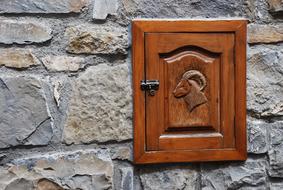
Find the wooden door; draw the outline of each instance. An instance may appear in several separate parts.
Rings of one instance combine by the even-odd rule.
[[[239,102],[245,100],[245,21],[202,21],[177,21],[173,22],[157,21],[135,21],[133,31],[133,69],[135,97],[135,163],[171,162],[214,160],[237,160],[245,159],[246,154],[245,147],[245,114],[238,112],[245,109],[245,104]],[[146,91],[141,93],[139,76],[143,80],[159,80],[159,89],[153,94]],[[215,30],[214,25],[218,25],[222,31]],[[137,56],[143,57],[141,62]],[[235,121],[241,117],[241,121]],[[143,47],[138,47],[142,43]],[[161,25],[159,29],[157,24]],[[235,54],[242,53],[242,55]]]

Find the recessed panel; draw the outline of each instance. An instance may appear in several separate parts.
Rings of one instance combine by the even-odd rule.
[[[188,130],[209,129],[217,131],[219,130],[219,102],[220,68],[220,55],[215,53],[209,52],[201,48],[195,47],[184,47],[176,50],[168,54],[163,54],[161,59],[164,63],[165,73],[165,112],[167,120],[165,127],[167,131],[178,130]]]

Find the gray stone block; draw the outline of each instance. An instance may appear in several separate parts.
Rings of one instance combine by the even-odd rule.
[[[272,182],[270,186],[270,190],[282,190],[283,188],[283,182]]]
[[[78,78],[73,85],[73,91],[69,106],[68,116],[64,130],[64,140],[67,144],[76,143],[76,144],[83,143],[114,141],[120,141],[130,139],[132,138],[132,124],[131,120],[132,116],[132,99],[131,97],[132,93],[128,68],[126,64],[115,66],[109,66],[105,64],[101,64],[99,65],[90,67],[82,74]]]
[[[269,165],[268,171],[269,175],[273,177],[278,177],[283,178],[283,122],[275,122],[271,124],[270,129],[270,140],[271,144],[269,152],[268,150],[269,161],[270,167]]]
[[[250,118],[249,118],[247,123],[248,133],[248,152],[251,153],[260,154],[265,153],[268,151],[269,145],[269,133],[268,133],[270,126],[269,124],[259,120],[254,120]]]
[[[152,1],[146,0],[122,0],[123,7],[125,8],[126,14],[138,14],[142,17],[151,18],[191,18],[195,17],[210,18],[208,17],[214,18],[222,16],[230,17],[241,16],[245,15],[246,11],[246,8],[243,0],[236,1],[232,0],[213,0],[215,1],[207,0],[156,0]]]
[[[65,56],[47,56],[43,58],[42,61],[47,70],[52,71],[70,71],[72,72],[77,71],[81,68],[82,68],[85,61],[84,58],[75,57]]]
[[[252,44],[257,43],[269,43],[282,42],[283,40],[283,24],[269,25],[251,24],[249,24],[248,27],[248,43]]]
[[[196,189],[199,187],[198,172],[192,167],[184,166],[180,166],[182,167],[162,167],[160,168],[154,167],[143,169],[141,171],[140,177],[143,188],[147,190],[155,190],[159,189],[168,190],[175,190],[182,189],[187,190]]]
[[[277,15],[280,14],[280,15],[283,14],[283,1],[281,0],[267,0],[267,1],[269,5],[269,11],[273,14]]]
[[[52,38],[52,34],[51,28],[38,22],[30,21],[5,20],[3,19],[4,20],[0,20],[0,43],[9,44],[23,44],[40,43],[45,42],[51,39]]]
[[[126,50],[129,46],[127,34],[127,30],[125,28],[115,27],[102,26],[92,25],[78,25],[80,26],[71,27],[67,28],[65,34],[68,39],[68,44],[66,49],[69,53],[80,54],[116,54],[118,53],[127,54]]]
[[[46,14],[47,13],[69,13],[73,12],[77,13],[81,11],[83,7],[87,6],[88,0],[20,0],[22,1],[14,0],[1,0],[0,13],[42,13]]]
[[[134,188],[133,169],[132,167],[123,167],[125,168],[120,168],[121,178],[121,190],[134,190]]]
[[[13,146],[22,145],[46,145],[50,140],[53,134],[51,123],[51,119],[49,113],[46,103],[46,101],[40,81],[34,78],[22,77],[0,77],[0,140],[0,148],[5,148]]]
[[[282,96],[283,92],[282,81],[283,66],[282,62],[283,58],[283,52],[274,50],[263,48],[265,49],[251,49],[249,55],[247,67],[247,109],[255,115],[260,117],[279,116],[283,116],[283,107]]]
[[[0,50],[0,65],[11,68],[23,69],[28,68],[32,66],[35,66],[40,64],[39,60],[36,57],[32,52],[31,50],[10,48],[8,49],[4,49]]]
[[[236,163],[228,165],[223,163],[215,164],[201,164],[201,168],[202,190],[210,190],[212,189],[223,190],[232,189],[230,190],[243,189],[268,189],[269,183],[268,185],[268,180],[266,172],[266,167],[267,163],[264,161],[249,160],[244,163]]]
[[[0,189],[19,190],[28,190],[32,189],[43,190],[52,189],[52,190],[75,189],[89,190],[100,189],[113,189],[113,164],[107,150],[91,149],[92,150],[75,151],[55,153],[47,153],[37,156],[26,158],[21,158],[13,161],[7,165],[0,168]]]
[[[133,153],[130,147],[119,147],[115,148],[115,149],[111,151],[112,153],[111,159],[112,157],[112,159],[125,160],[132,161],[133,159]]]
[[[98,20],[104,20],[106,19],[108,15],[115,15],[118,9],[118,1],[116,0],[94,0],[93,17],[93,19]]]

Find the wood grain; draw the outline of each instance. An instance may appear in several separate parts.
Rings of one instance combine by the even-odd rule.
[[[145,98],[144,94],[145,93],[140,90],[140,81],[144,79],[145,75],[144,74],[144,32],[138,27],[133,23],[132,31],[133,35],[132,39],[133,45],[132,44],[133,52],[132,59],[133,65],[132,70],[133,68],[133,90],[134,108],[133,113],[134,134],[134,160],[138,160],[145,152]]]
[[[246,20],[231,20],[213,21],[201,20],[197,21],[175,20],[136,20],[132,22],[133,78],[134,100],[134,160],[136,164],[174,162],[232,160],[242,160],[246,159],[246,72]],[[150,80],[156,79],[160,81],[159,89],[153,97],[140,89],[140,81],[145,79]],[[181,84],[183,74],[191,70],[196,71],[202,74],[206,80],[206,87],[200,92],[201,82],[193,78]],[[188,109],[188,103],[198,100],[197,94],[203,96],[206,101],[193,109]],[[185,91],[195,94],[183,98],[183,89],[194,89]],[[178,96],[173,93],[179,83],[181,87]]]
[[[217,126],[219,125],[218,114],[219,113],[218,106],[219,93],[213,91],[215,90],[219,90],[219,66],[220,64],[219,55],[214,55],[209,56],[205,53],[195,48],[188,48],[191,50],[185,50],[172,56],[162,55],[164,62],[163,64],[165,68],[165,85],[167,85],[165,88],[165,112],[167,112],[167,122],[165,130],[169,130],[172,128],[197,127],[211,127],[217,130]],[[203,92],[192,92],[188,93],[185,97],[178,98],[177,99],[173,93],[176,88],[178,84],[182,79],[183,74],[190,70],[198,71],[204,76],[206,81],[206,85]],[[189,106],[196,102],[202,93],[207,100],[204,104],[200,105],[192,110],[190,110]],[[186,96],[188,100],[186,103]],[[175,114],[168,114],[172,112]],[[213,78],[213,80],[209,79]],[[188,83],[187,81],[184,82]],[[195,88],[191,89],[194,90]]]

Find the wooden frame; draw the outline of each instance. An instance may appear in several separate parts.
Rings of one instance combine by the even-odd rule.
[[[230,160],[244,160],[247,158],[246,131],[246,50],[246,20],[157,20],[137,19],[132,22],[132,51],[133,73],[134,107],[134,162],[137,164],[161,163],[178,162],[192,162]],[[145,59],[145,33],[162,33],[164,32],[176,33],[185,32],[195,33],[212,32],[226,32],[235,34],[234,60],[235,66],[235,119],[234,123],[235,131],[235,148],[194,150],[196,151],[186,150],[146,151],[145,104],[144,92],[140,88],[140,81],[144,79]]]

